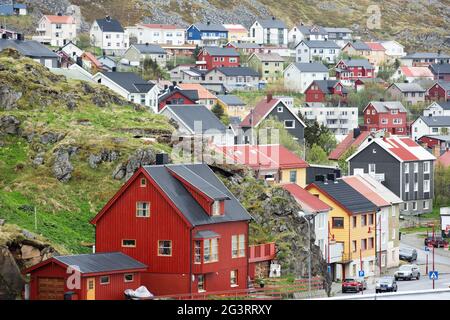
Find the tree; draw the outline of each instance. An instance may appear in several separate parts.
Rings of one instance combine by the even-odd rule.
[[[442,165],[438,164],[436,167],[435,172],[434,190],[435,196],[435,206],[441,207],[450,206],[450,167],[446,167]]]
[[[306,143],[309,147],[315,144],[322,147],[327,154],[336,147],[337,143],[336,139],[333,133],[325,126],[323,124],[321,125],[315,120],[309,120],[304,117],[300,111],[298,114],[301,120],[305,123],[306,127],[304,133]]]
[[[313,144],[311,148],[307,151],[307,154],[306,159],[308,163],[319,164],[328,164],[331,162],[328,160],[328,156],[326,152],[319,145],[315,144]]]
[[[81,34],[80,34],[78,38],[77,45],[80,49],[86,49],[90,47],[91,45],[91,40],[89,34],[83,33]]]
[[[150,58],[145,58],[142,63],[142,76],[145,80],[162,79],[168,78],[167,77],[167,73],[160,67],[156,61]]]
[[[341,169],[342,175],[347,175],[351,174],[348,172],[348,164],[346,160],[349,157],[356,151],[356,148],[353,146],[352,145],[349,149],[342,154],[338,161],[339,168]]]
[[[218,103],[216,103],[212,108],[211,110],[221,122],[225,125],[229,125],[230,121],[230,120],[223,107],[223,106]]]
[[[392,98],[390,94],[382,85],[375,83],[368,83],[364,85],[364,89],[357,92],[349,92],[347,99],[348,103],[348,107],[354,107],[358,108],[360,112],[366,107],[369,102],[374,101],[378,101],[381,99],[388,101]]]
[[[258,127],[258,143],[270,144],[274,144],[278,143],[282,145],[300,157],[304,159],[304,155],[303,146],[297,141],[294,138],[287,130],[284,126],[284,124],[278,121],[275,118],[271,117],[262,122]],[[272,130],[276,130],[277,136]],[[263,136],[267,132],[267,137]],[[260,129],[268,129],[265,131]]]

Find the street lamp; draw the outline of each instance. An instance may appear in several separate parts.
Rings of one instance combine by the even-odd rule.
[[[308,293],[310,299],[311,297],[311,232],[310,223],[313,218],[314,220],[314,215],[312,214],[308,214],[302,211],[299,211],[298,214],[299,217],[304,219],[307,223],[308,229]]]

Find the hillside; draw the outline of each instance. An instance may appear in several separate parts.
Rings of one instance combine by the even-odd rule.
[[[450,41],[445,42],[448,35],[448,26],[450,22],[450,0],[416,0],[370,1],[366,0],[356,1],[343,0],[333,1],[292,0],[225,0],[132,0],[128,1],[114,0],[25,0],[33,9],[33,16],[37,18],[41,13],[55,13],[61,11],[70,4],[80,6],[83,19],[87,23],[92,22],[95,18],[102,17],[108,14],[117,18],[125,25],[130,25],[140,21],[148,22],[177,23],[186,26],[196,21],[210,21],[220,23],[241,23],[248,27],[252,24],[256,17],[265,17],[274,15],[284,20],[290,27],[301,22],[308,24],[318,24],[330,26],[345,26],[353,29],[364,39],[394,39],[404,44],[408,50],[428,50],[441,48],[446,51],[450,50]],[[367,10],[374,5],[378,6],[380,15],[380,28],[371,29],[367,28],[367,22],[373,13]],[[85,23],[85,30],[89,26]]]

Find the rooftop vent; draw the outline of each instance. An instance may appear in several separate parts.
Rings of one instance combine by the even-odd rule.
[[[160,154],[156,154],[156,165],[164,165],[169,163],[169,158],[167,153],[158,153]]]

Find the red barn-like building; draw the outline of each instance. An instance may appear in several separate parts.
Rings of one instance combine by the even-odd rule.
[[[196,103],[199,99],[197,90],[182,90],[177,87],[172,88],[168,88],[167,91],[158,97],[158,112],[160,112],[168,105],[192,105]]]
[[[240,56],[237,50],[231,47],[227,47],[223,48],[219,47],[205,47],[198,54],[196,63],[200,69],[207,70],[211,70],[217,67],[240,67]]]
[[[392,134],[403,135],[408,135],[407,111],[400,101],[372,101],[363,109],[364,119],[364,123],[363,128],[364,130],[373,132],[383,130]]]
[[[450,82],[437,82],[427,90],[426,95],[426,99],[430,101],[450,101]]]
[[[375,78],[375,72],[374,68],[367,59],[350,59],[346,60],[340,60],[335,67],[336,71],[336,79],[340,80],[343,84],[349,84],[359,79],[370,78]]]
[[[340,97],[339,99],[341,103],[346,103],[346,99],[348,91],[338,80],[314,80],[305,91],[305,102],[310,104],[321,103],[326,103],[330,97],[334,95]]]
[[[249,250],[248,245],[248,225],[251,217],[243,207],[206,164],[172,165],[163,164],[143,167],[138,170],[96,216],[91,222],[96,228],[96,252],[120,251],[147,265],[147,270],[141,274],[141,281],[154,295],[168,295],[231,290],[247,288]]]

